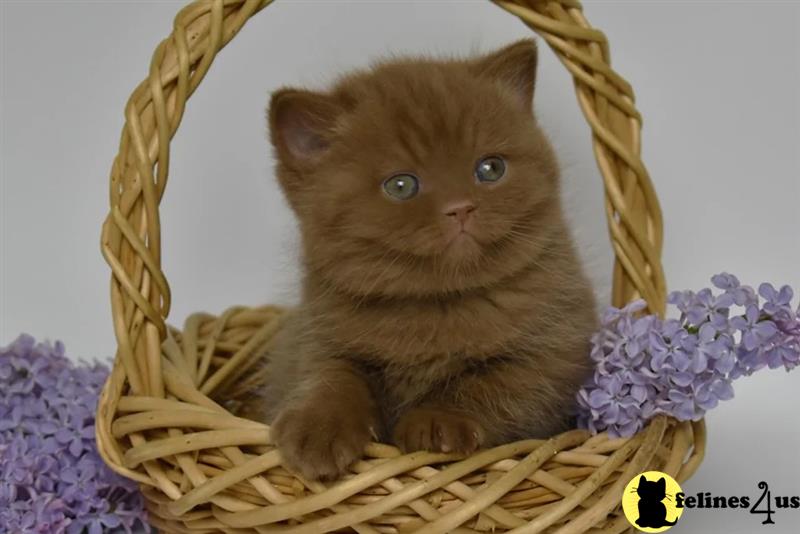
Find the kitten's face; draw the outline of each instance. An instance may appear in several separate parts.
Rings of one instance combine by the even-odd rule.
[[[465,290],[494,282],[523,266],[547,230],[547,216],[557,204],[557,167],[547,141],[537,127],[530,108],[535,70],[535,47],[529,40],[474,61],[402,61],[383,64],[370,71],[345,78],[330,95],[284,90],[273,97],[270,122],[279,160],[279,178],[301,222],[307,266],[338,288],[361,295],[418,295]]]

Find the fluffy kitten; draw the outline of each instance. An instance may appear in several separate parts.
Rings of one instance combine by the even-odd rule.
[[[559,200],[559,171],[552,149],[534,118],[532,104],[537,56],[534,41],[524,40],[488,55],[466,60],[405,59],[388,61],[342,78],[328,93],[286,88],[273,93],[269,114],[271,137],[278,158],[277,177],[301,225],[304,279],[301,305],[291,314],[265,361],[269,381],[249,401],[244,415],[271,423],[273,435],[287,462],[308,479],[336,478],[357,458],[370,438],[392,441],[404,450],[469,451],[521,438],[547,436],[568,428],[574,395],[589,370],[588,338],[595,325],[593,294],[576,257]]]

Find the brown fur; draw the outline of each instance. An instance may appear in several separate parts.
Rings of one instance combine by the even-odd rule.
[[[405,450],[425,449],[466,452],[520,438],[546,436],[568,428],[574,395],[589,369],[587,343],[595,323],[593,294],[576,257],[559,199],[559,165],[531,110],[536,62],[535,44],[527,39],[484,57],[465,60],[393,60],[342,78],[328,94],[286,88],[273,94],[269,117],[280,183],[301,225],[304,277],[302,300],[265,360],[270,380],[247,402],[246,415],[272,423],[274,438],[289,464],[308,478],[334,478],[360,456],[368,439],[392,440]],[[382,191],[383,180],[399,172],[411,172],[420,179],[420,194],[406,201],[391,200]],[[507,163],[506,175],[497,183],[479,183],[473,174],[476,161],[488,155],[501,155]],[[456,237],[460,224],[447,214],[455,202],[475,206],[463,227],[472,237]]]

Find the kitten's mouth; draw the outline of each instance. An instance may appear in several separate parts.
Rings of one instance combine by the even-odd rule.
[[[444,253],[453,254],[457,256],[468,256],[478,252],[480,248],[480,244],[476,237],[468,231],[461,229],[448,241],[444,248]]]

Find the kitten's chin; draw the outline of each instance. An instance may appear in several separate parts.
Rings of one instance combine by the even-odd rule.
[[[458,263],[476,259],[482,253],[482,248],[480,244],[474,236],[467,232],[459,232],[454,237],[449,240],[444,249],[442,256],[451,262]]]

